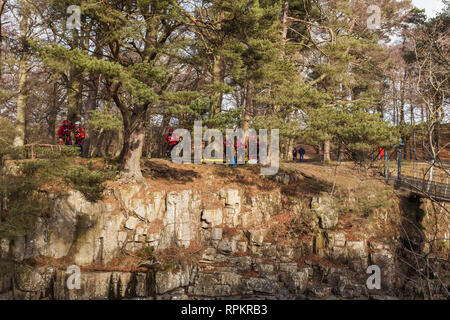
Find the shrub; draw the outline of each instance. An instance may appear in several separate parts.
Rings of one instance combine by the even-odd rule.
[[[0,150],[7,148],[12,146],[14,139],[17,133],[17,131],[13,124],[8,120],[4,118],[0,117]]]
[[[83,166],[79,166],[68,172],[65,176],[66,180],[70,181],[75,189],[81,192],[85,196],[88,201],[95,202],[103,199],[103,193],[105,189],[104,182],[109,178],[108,174],[96,171],[91,171]]]
[[[59,148],[55,148],[52,150],[51,148],[37,147],[35,151],[36,155],[37,158],[56,159],[70,158],[74,158],[78,156],[79,154],[79,150],[77,147],[69,146],[63,146]]]
[[[154,248],[150,246],[147,246],[141,249],[137,252],[137,256],[141,258],[143,260],[149,260],[153,258]]]
[[[23,236],[28,234],[35,224],[37,218],[50,213],[53,208],[53,203],[44,187],[56,182],[60,185],[62,180],[68,182],[75,189],[83,193],[87,200],[94,202],[103,199],[104,183],[112,175],[108,172],[105,173],[91,170],[82,166],[74,165],[71,155],[79,150],[72,147],[64,147],[59,150],[43,149],[36,150],[40,152],[46,152],[46,159],[39,159],[32,161],[17,161],[14,166],[8,166],[8,171],[1,160],[2,156],[10,158],[20,158],[25,149],[9,147],[0,150],[0,238],[12,239],[18,236]]]
[[[44,215],[52,209],[52,203],[48,198],[45,193],[40,192],[40,188],[44,181],[39,177],[38,172],[41,164],[31,164],[27,163],[19,167],[19,174],[8,173],[0,172],[0,199],[2,203],[1,208],[0,238],[12,239],[18,236],[23,236],[27,234],[36,221],[37,217]]]

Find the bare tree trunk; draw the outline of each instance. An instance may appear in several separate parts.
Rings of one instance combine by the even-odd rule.
[[[97,156],[102,157],[106,157],[106,155],[103,147],[103,143],[105,134],[105,130],[104,129],[100,129],[99,131],[95,133],[95,139],[91,139],[90,144],[90,152],[88,155],[92,157],[92,156],[97,157]]]
[[[68,112],[67,119],[73,122],[81,120],[82,106],[82,93],[83,85],[81,79],[81,75],[78,70],[72,69],[70,73],[68,88]]]
[[[223,64],[222,57],[218,56],[214,56],[213,67],[213,74],[214,80],[213,80],[215,85],[222,84],[224,80]],[[220,93],[216,93],[214,96],[213,103],[213,108],[212,117],[214,118],[218,115],[219,115],[222,109],[222,106],[223,94],[221,91]]]
[[[407,75],[407,73],[405,70],[403,79],[401,80],[401,84],[400,103],[400,124],[403,125],[406,123],[405,120],[405,102],[406,88],[405,84]]]
[[[68,94],[68,110],[67,119],[73,122],[81,120],[82,108],[82,94],[83,86],[82,71],[75,67],[71,67],[69,72],[68,85],[67,89],[68,91],[67,96]],[[84,46],[83,38],[83,34],[80,35],[77,30],[72,30],[72,36],[71,49],[78,49]]]
[[[247,137],[248,130],[250,129],[251,111],[253,108],[253,94],[254,84],[252,79],[248,80],[246,98],[245,108],[244,110],[243,129],[244,133]]]
[[[123,151],[124,139],[123,130],[119,130],[118,135],[118,147],[115,155],[114,156],[115,158],[120,157],[121,151],[122,149]]]
[[[89,91],[86,106],[85,120],[86,122],[86,137],[83,146],[83,157],[87,157],[91,156],[92,146],[95,145],[95,142],[98,137],[95,130],[92,125],[89,124],[89,120],[91,116],[92,111],[96,110],[97,106],[97,100],[100,77],[97,75],[92,74],[90,77],[89,86]]]
[[[140,161],[145,140],[146,126],[147,113],[149,105],[147,104],[140,107],[136,106],[131,110],[121,101],[120,96],[117,94],[118,84],[117,82],[113,87],[111,91],[115,92],[112,97],[116,105],[121,112],[123,120],[123,147],[120,154],[120,164],[119,168],[121,172],[122,177],[134,179],[139,181],[143,179],[140,165]]]
[[[289,6],[289,0],[284,0],[283,6],[282,23],[282,44],[284,49],[285,49],[287,42],[288,28]],[[285,148],[283,153],[281,155],[285,160],[289,160],[291,156],[291,152],[293,149],[293,143],[294,139],[288,138],[283,146]],[[291,117],[292,116],[289,116],[289,122]],[[278,107],[277,105],[276,110]],[[286,53],[285,51],[284,54]]]
[[[282,20],[283,26],[282,36],[283,38],[283,45],[286,45],[287,41],[288,27],[288,23],[289,5],[289,0],[285,0],[283,6],[283,22]]]
[[[27,46],[26,39],[28,30],[28,26],[29,12],[26,7],[24,1],[21,1],[21,15],[20,28],[21,50],[20,58],[19,62],[18,79],[17,113],[16,126],[18,134],[14,141],[14,146],[23,146],[26,142],[26,121],[27,89],[27,73],[28,63]]]
[[[438,99],[434,102],[435,124],[435,138],[434,136],[435,147],[439,154],[441,143],[441,123],[443,119],[442,117],[441,119],[441,112],[439,111],[443,109],[441,105],[438,100]]]
[[[384,121],[385,119],[385,109],[384,105],[381,104],[379,108],[380,116],[381,120]]]
[[[130,128],[129,120],[124,118],[124,143],[122,151],[120,168],[123,173],[123,177],[133,178],[139,180],[143,179],[140,165],[140,161],[142,154],[143,146],[145,138],[145,126],[144,121],[138,121],[136,124],[134,129]]]
[[[27,66],[28,64],[26,58],[23,58],[19,63],[19,80],[18,87],[19,91],[17,99],[17,113],[16,126],[18,134],[14,141],[14,146],[23,146],[26,142],[26,118],[27,90],[26,86],[27,78]]]
[[[58,95],[58,86],[56,82],[55,82],[53,86],[52,97],[52,104],[49,116],[48,127],[48,131],[50,139],[52,144],[56,144],[56,127],[57,115],[60,109]]]
[[[405,83],[407,75],[406,71],[405,70],[404,75],[404,76],[401,81],[400,103],[400,126],[402,127],[406,125],[405,116],[405,108],[406,100],[405,102],[406,88]],[[406,160],[408,155],[407,144],[407,138],[406,136],[402,136],[403,141],[405,142],[403,148],[404,159]]]
[[[416,136],[415,118],[414,111],[414,106],[412,102],[411,101],[410,110],[410,121],[412,129],[412,134],[410,144],[410,158],[411,160],[415,160]]]
[[[324,143],[324,162],[328,162],[331,161],[331,157],[330,152],[331,154],[330,148],[331,150],[331,144],[329,140],[326,140]]]
[[[339,142],[338,157],[338,161],[343,161],[344,153],[344,146],[342,142],[343,141]]]
[[[287,142],[286,159],[289,160],[291,155],[292,155],[292,151],[294,147],[294,140],[293,138],[289,138]]]
[[[3,25],[2,20],[2,16],[5,10],[5,5],[6,7],[7,0],[0,0],[0,88],[3,87],[2,84],[2,80],[3,62],[3,58],[2,60],[3,51],[2,53],[3,47],[3,40],[2,27]]]

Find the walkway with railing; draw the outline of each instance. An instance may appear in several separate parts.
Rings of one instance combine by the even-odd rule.
[[[389,175],[386,179],[388,183],[393,184],[398,188],[403,188],[408,190],[420,196],[430,197],[436,200],[450,202],[450,187],[448,183],[442,183],[434,181],[429,181],[415,177],[400,175],[402,176],[393,176]]]

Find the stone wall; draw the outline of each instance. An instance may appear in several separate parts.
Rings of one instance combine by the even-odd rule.
[[[367,265],[377,264],[383,267],[383,292],[388,295],[394,288],[395,246],[371,240],[369,235],[357,239],[349,238],[345,231],[338,229],[339,216],[333,198],[325,194],[318,195],[305,204],[298,199],[287,208],[283,205],[281,189],[270,192],[252,195],[235,188],[202,191],[198,190],[156,191],[146,184],[122,184],[109,189],[105,201],[90,204],[78,191],[70,191],[67,197],[55,199],[55,210],[51,216],[40,218],[35,230],[26,237],[0,242],[0,255],[4,268],[0,270],[0,298],[33,299],[199,299],[207,297],[226,297],[257,296],[282,299],[367,298],[372,294],[365,286]],[[146,247],[160,252],[170,248],[190,248],[198,245],[197,260],[167,268],[155,267],[162,262],[149,261],[148,271],[130,272],[106,271],[111,262],[125,252],[136,252]],[[287,211],[302,217],[305,206],[313,219],[303,221],[316,231],[307,240],[298,238],[282,243],[274,242],[270,234],[278,229],[272,218]],[[78,267],[103,266],[105,271],[81,272],[81,289],[69,290],[67,286],[68,273],[55,266],[30,267],[26,262],[37,257],[52,259],[69,259]]]

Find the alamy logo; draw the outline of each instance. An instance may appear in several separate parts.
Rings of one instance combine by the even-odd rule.
[[[66,272],[66,273],[70,275],[67,280],[66,284],[68,289],[72,290],[76,289],[77,290],[81,289],[81,271],[79,267],[74,265],[69,267],[68,268]]]
[[[279,129],[271,129],[271,142],[269,147],[268,138],[268,130],[264,129],[259,130],[259,136],[253,128],[246,133],[241,129],[232,130],[227,128],[225,140],[221,131],[216,129],[207,129],[203,135],[202,120],[194,122],[194,144],[193,151],[195,164],[202,164],[202,160],[208,159],[208,163],[224,164],[224,155],[227,164],[246,164],[246,148],[248,151],[248,164],[257,164],[259,158],[259,163],[265,167],[261,168],[261,174],[267,176],[277,174],[279,169]],[[188,130],[182,129],[178,129],[173,132],[174,136],[179,137],[179,143],[172,149],[171,154],[172,161],[177,164],[192,164],[192,139],[191,134]],[[203,142],[208,143],[203,151]]]
[[[67,8],[67,14],[71,14],[67,21],[66,26],[68,30],[75,30],[73,29],[80,30],[81,28],[81,8],[80,6],[72,5]]]
[[[374,31],[380,28],[381,28],[381,8],[376,5],[372,5],[368,7],[367,12],[367,13],[372,15],[367,19],[367,26],[370,30]]]
[[[379,266],[375,265],[370,265],[367,270],[367,274],[371,274],[371,275],[367,280],[366,285],[369,290],[375,290],[373,289],[380,290],[381,288],[381,271]]]

